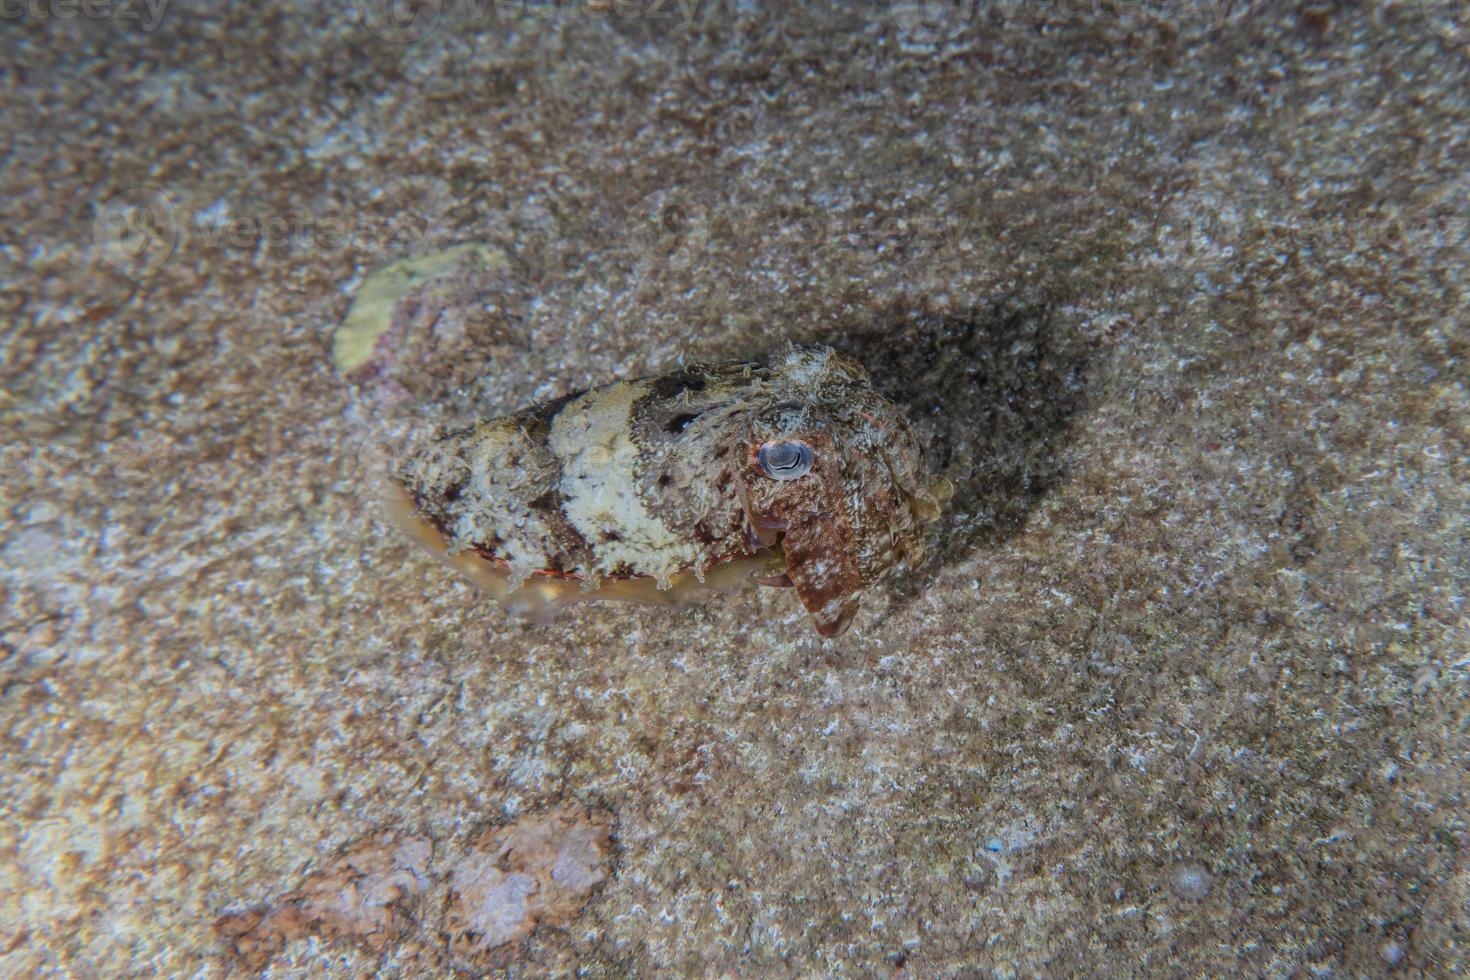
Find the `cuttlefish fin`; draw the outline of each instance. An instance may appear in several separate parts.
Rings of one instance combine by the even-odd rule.
[[[645,576],[622,579],[603,578],[594,589],[583,591],[580,579],[536,574],[514,578],[507,567],[471,549],[455,551],[443,532],[421,514],[409,492],[391,481],[385,489],[387,517],[432,556],[437,558],[488,593],[507,613],[544,625],[567,607],[587,600],[618,600],[650,605],[679,606],[690,604],[714,591],[732,591],[744,587],[756,578],[781,575],[782,559],[779,550],[765,550],[724,562],[703,571],[702,577],[692,569],[682,570],[670,577],[669,588],[660,589],[655,578]]]

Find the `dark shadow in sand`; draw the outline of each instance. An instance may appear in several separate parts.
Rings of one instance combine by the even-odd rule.
[[[857,331],[835,332],[815,339],[857,358],[867,367],[878,388],[905,411],[923,443],[929,468],[953,480],[956,493],[944,517],[931,531],[926,571],[893,580],[897,599],[913,597],[940,568],[964,560],[973,550],[992,546],[1019,529],[1046,492],[1062,478],[1072,424],[1084,405],[1088,352],[1079,341],[1063,338],[1050,305],[1004,302],[960,315],[906,313]]]

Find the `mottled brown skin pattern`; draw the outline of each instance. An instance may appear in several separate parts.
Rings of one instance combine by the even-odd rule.
[[[772,584],[792,585],[822,636],[836,636],[852,622],[862,590],[898,566],[916,567],[924,552],[924,524],[938,516],[947,483],[926,476],[917,440],[899,411],[874,390],[862,365],[827,348],[790,348],[768,364],[694,365],[662,377],[611,384],[441,436],[405,462],[396,475],[423,519],[442,532],[452,553],[469,550],[504,567],[514,586],[534,575],[578,578],[584,590],[596,590],[603,579],[643,578],[660,588],[685,569],[699,576],[725,563],[775,548],[785,556],[785,575]],[[811,448],[810,471],[796,479],[774,480],[762,466],[761,447],[794,442]]]

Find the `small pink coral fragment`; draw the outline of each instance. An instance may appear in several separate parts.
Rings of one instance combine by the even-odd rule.
[[[307,876],[298,889],[281,896],[268,907],[225,915],[216,922],[215,929],[230,942],[235,952],[253,969],[263,968],[289,942],[315,932],[330,939],[345,938],[359,939],[375,952],[382,951],[411,925],[415,917],[415,898],[425,890],[432,845],[425,839],[399,836],[386,830],[351,845],[323,869]]]
[[[510,825],[491,829],[479,837],[452,873],[451,886],[454,896],[448,923],[453,953],[464,962],[479,963],[498,947],[526,937],[538,924],[561,925],[577,914],[586,903],[595,887],[607,877],[611,843],[607,816],[579,809],[567,808],[525,817]]]

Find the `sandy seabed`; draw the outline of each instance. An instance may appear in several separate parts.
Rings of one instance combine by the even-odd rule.
[[[1470,966],[1470,859],[1467,842],[1470,526],[1470,292],[1470,26],[1437,0],[1376,5],[1008,4],[915,11],[905,6],[431,4],[405,24],[353,3],[176,3],[154,21],[31,3],[0,32],[5,240],[0,256],[4,516],[0,534],[0,971],[9,976],[567,974],[1018,976],[1459,974]],[[389,529],[374,506],[366,447],[386,429],[487,413],[692,360],[762,356],[789,339],[853,352],[909,414],[956,495],[919,573],[875,587],[847,635],[823,642],[788,591],[750,590],[683,611],[588,605],[550,626],[511,621]],[[457,315],[429,321],[440,355],[397,363],[391,384],[344,381],[329,362],[331,336],[363,278],[391,262],[480,241],[511,259]]]

